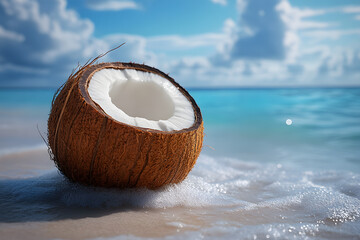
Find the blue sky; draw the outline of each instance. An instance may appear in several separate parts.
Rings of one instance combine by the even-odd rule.
[[[153,66],[169,74],[186,87],[252,86],[256,87],[299,86],[360,86],[360,1],[350,0],[185,0],[66,0],[0,0],[0,86],[28,86],[55,87],[60,85],[77,65],[126,41],[122,48],[106,56],[102,61],[129,61],[143,63]]]

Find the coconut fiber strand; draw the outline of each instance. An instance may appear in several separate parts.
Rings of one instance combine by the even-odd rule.
[[[48,122],[48,142],[55,162],[59,170],[72,181],[94,186],[128,188],[135,187],[157,188],[170,183],[178,183],[184,180],[194,165],[201,151],[203,139],[203,123],[200,109],[188,92],[184,89],[170,77],[157,69],[144,65],[129,63],[114,63],[89,64],[81,68],[75,73],[71,75],[66,83],[54,98]],[[128,125],[115,120],[104,112],[90,97],[87,89],[92,76],[95,72],[105,68],[124,69],[133,69],[157,74],[171,82],[191,103],[195,117],[194,123],[190,128],[167,132]]]

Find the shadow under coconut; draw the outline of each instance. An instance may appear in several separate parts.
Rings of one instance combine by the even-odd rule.
[[[113,213],[122,211],[137,210],[156,206],[153,199],[164,190],[160,189],[158,190],[138,189],[128,189],[122,190],[83,186],[69,181],[57,171],[53,172],[37,177],[22,179],[0,179],[0,222],[16,222],[39,221],[47,221],[65,219],[76,219],[88,217],[99,217]]]

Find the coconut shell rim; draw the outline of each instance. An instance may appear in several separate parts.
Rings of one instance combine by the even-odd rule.
[[[88,67],[81,75],[78,84],[79,89],[82,96],[86,102],[105,117],[110,119],[118,124],[128,127],[147,132],[161,134],[178,134],[186,132],[190,132],[197,129],[201,126],[203,121],[202,116],[200,109],[190,94],[179,84],[172,78],[167,74],[153,67],[143,64],[119,62],[108,62],[102,63],[94,64]],[[163,131],[149,128],[145,128],[127,124],[119,121],[115,119],[104,111],[99,104],[95,103],[91,98],[88,92],[88,87],[91,79],[94,74],[98,71],[102,70],[107,68],[118,69],[134,69],[138,71],[148,72],[159,75],[164,78],[171,82],[186,98],[190,102],[194,112],[194,118],[195,116],[194,124],[188,128],[180,129],[182,130]]]

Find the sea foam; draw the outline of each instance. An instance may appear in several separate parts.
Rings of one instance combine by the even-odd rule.
[[[360,177],[357,173],[336,171],[323,171],[313,172],[276,164],[267,164],[251,163],[237,159],[225,158],[217,158],[201,155],[195,167],[186,180],[179,184],[169,185],[157,190],[139,189],[109,189],[84,186],[70,182],[55,170],[45,175],[23,179],[0,180],[0,222],[9,222],[62,219],[67,217],[66,212],[71,212],[72,216],[78,213],[79,217],[87,216],[84,212],[98,211],[117,212],[124,208],[129,210],[180,207],[200,209],[205,207],[209,211],[216,211],[220,209],[227,223],[234,218],[238,219],[230,226],[221,226],[221,222],[198,232],[194,232],[194,237],[213,231],[219,231],[226,235],[239,234],[250,237],[254,235],[261,236],[289,236],[289,232],[296,232],[296,236],[306,236],[323,231],[327,232],[334,231],[339,234],[347,228],[351,237],[360,234],[359,220],[360,216]],[[245,230],[240,227],[245,225],[252,225]],[[331,226],[343,226],[334,230]]]

